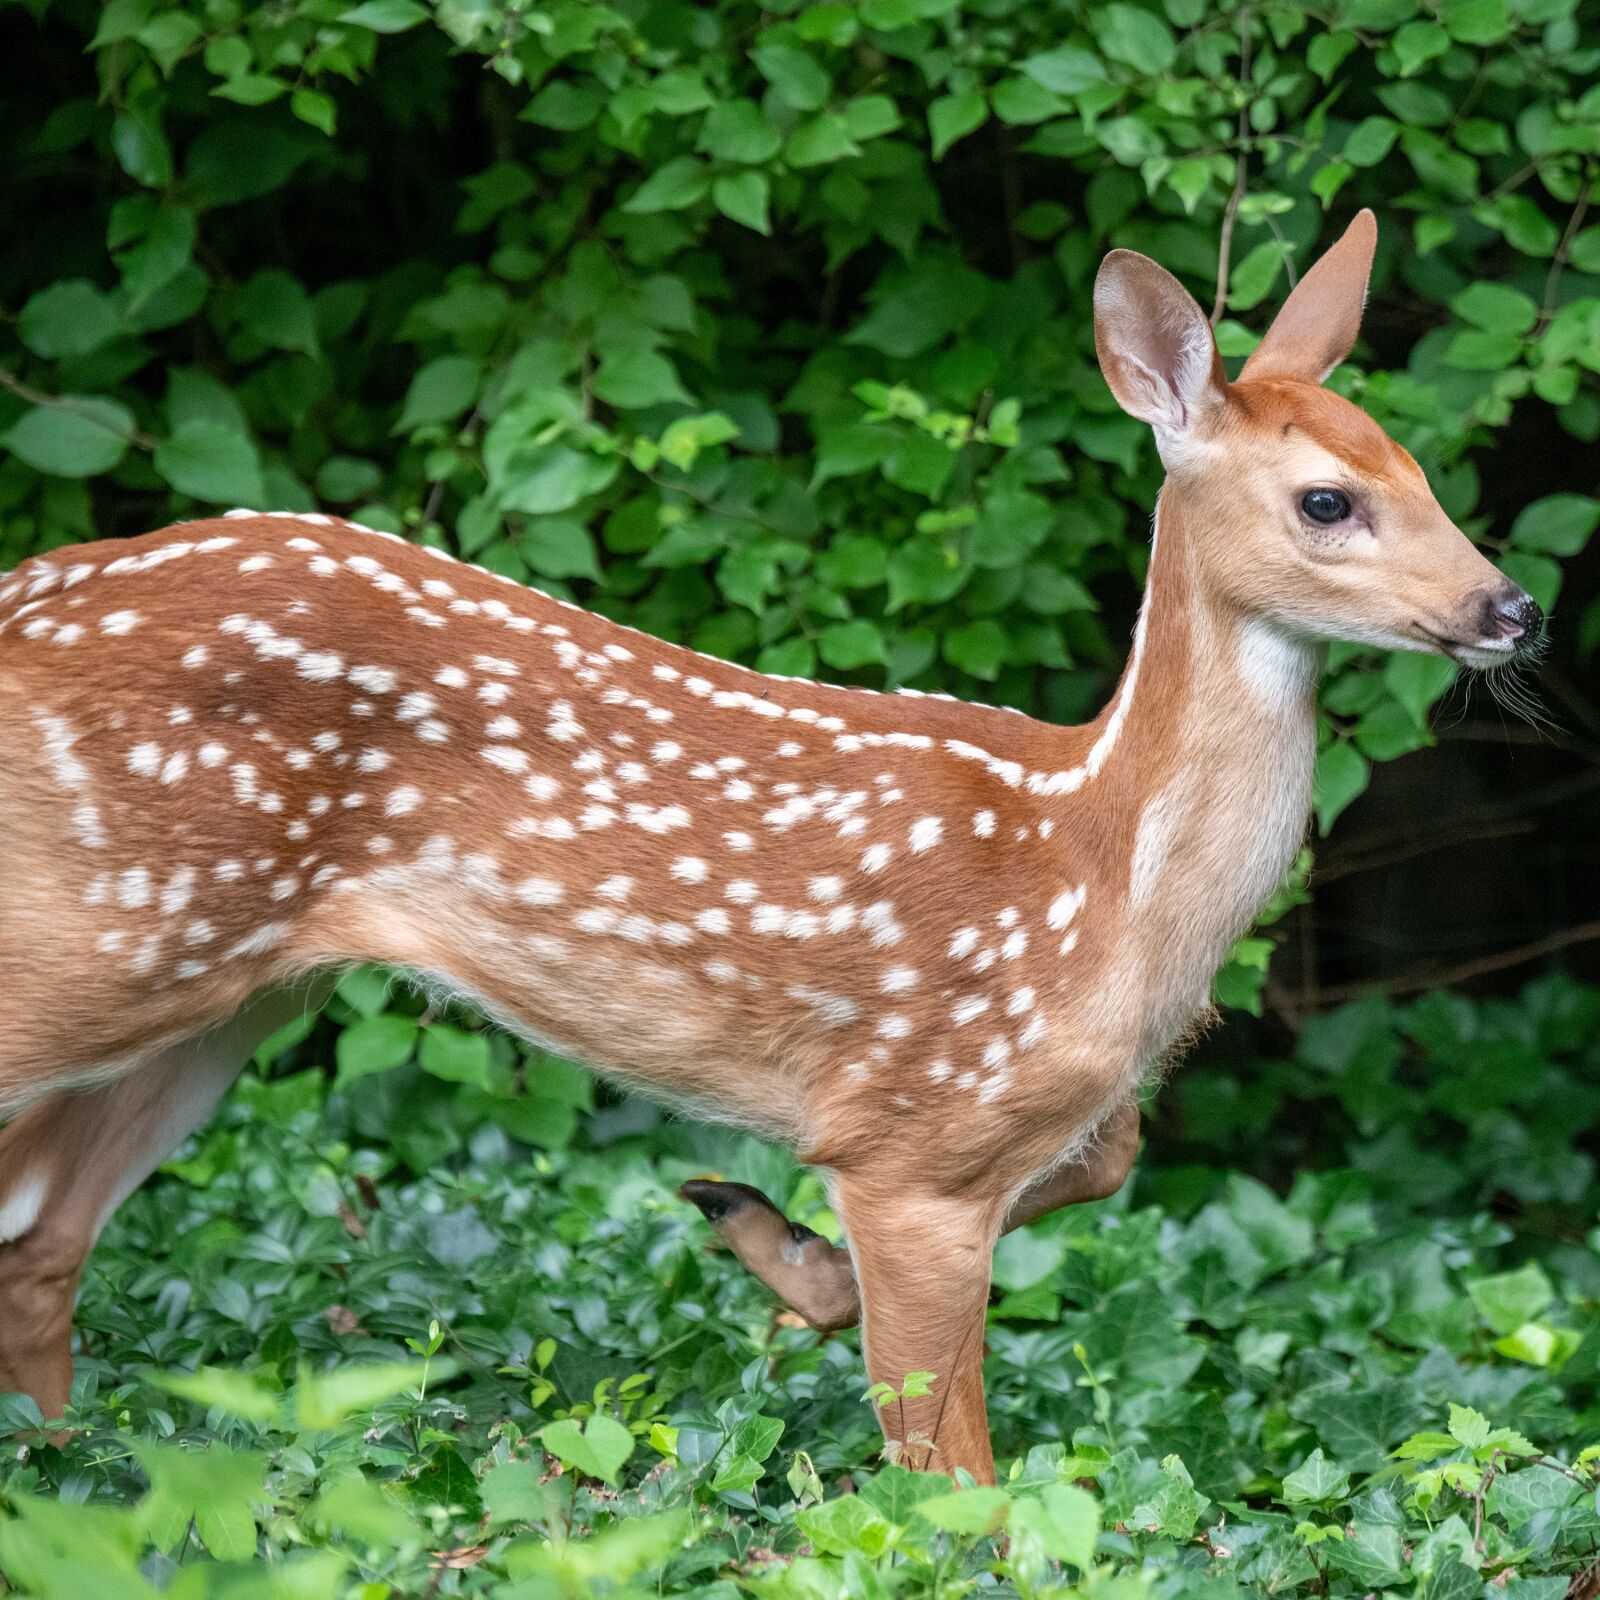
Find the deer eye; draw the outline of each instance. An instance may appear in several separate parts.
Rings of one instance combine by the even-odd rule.
[[[1341,491],[1330,488],[1316,488],[1306,492],[1301,499],[1301,510],[1310,521],[1323,525],[1330,525],[1343,521],[1351,515],[1352,507],[1349,497]]]

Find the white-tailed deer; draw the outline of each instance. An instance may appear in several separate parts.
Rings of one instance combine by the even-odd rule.
[[[858,1287],[870,1377],[898,1386],[912,1369],[937,1373],[933,1395],[883,1412],[916,1463],[993,1476],[980,1372],[991,1249],[1008,1218],[1117,1187],[1132,1156],[1140,1078],[1205,1005],[1212,970],[1286,872],[1308,814],[1319,643],[1336,638],[1448,654],[1474,668],[1501,664],[1538,631],[1539,611],[1452,527],[1413,461],[1355,407],[1320,386],[1355,341],[1376,231],[1366,212],[1299,285],[1237,381],[1228,383],[1205,317],[1178,282],[1143,256],[1114,251],[1095,284],[1097,349],[1116,399],[1154,427],[1166,467],[1148,588],[1120,686],[1095,722],[1071,729],[952,700],[769,678],[647,637],[468,566],[328,516],[246,512],[33,559],[0,583],[0,984],[9,1015],[0,1043],[0,1163],[0,1390],[25,1390],[53,1417],[69,1398],[71,1302],[82,1262],[109,1211],[196,1125],[311,975],[370,960],[416,971],[505,1024],[643,1090],[782,1140],[828,1171],[854,1269],[785,1285],[784,1238],[746,1240],[746,1258],[824,1320],[850,1320]]]

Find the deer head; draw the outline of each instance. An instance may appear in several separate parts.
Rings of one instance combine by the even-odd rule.
[[[1443,511],[1415,460],[1355,405],[1322,385],[1357,339],[1376,239],[1375,217],[1365,209],[1298,284],[1236,380],[1228,382],[1209,322],[1175,277],[1141,254],[1119,249],[1105,257],[1095,285],[1095,333],[1101,367],[1120,406],[1153,427],[1168,475],[1162,501],[1187,527],[1191,573],[1208,599],[1309,641],[1342,640],[1401,650],[1442,653],[1471,668],[1497,668],[1527,652],[1539,637],[1544,618],[1536,602],[1492,566]]]

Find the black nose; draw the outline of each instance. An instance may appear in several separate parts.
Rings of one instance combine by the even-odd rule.
[[[1487,631],[1490,636],[1516,641],[1523,648],[1537,639],[1544,625],[1544,613],[1538,604],[1522,590],[1510,586],[1490,597],[1487,606]]]

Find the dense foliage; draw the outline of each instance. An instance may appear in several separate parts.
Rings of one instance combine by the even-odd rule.
[[[1600,230],[1589,202],[1600,159],[1600,17],[1574,0],[1353,0],[1062,4],[1057,0],[718,0],[199,0],[16,0],[0,7],[1,173],[10,246],[0,268],[0,568],[53,545],[245,505],[332,509],[435,543],[660,634],[780,672],[952,690],[1068,720],[1090,713],[1122,662],[1159,468],[1145,431],[1116,411],[1093,364],[1087,289],[1108,245],[1142,248],[1186,277],[1237,358],[1289,283],[1357,205],[1375,205],[1384,230],[1364,346],[1335,380],[1425,461],[1445,507],[1548,607],[1600,521],[1590,460],[1600,432]],[[757,1182],[826,1229],[820,1187],[770,1151],[601,1097],[580,1073],[357,973],[313,1033],[281,1039],[208,1131],[116,1219],[89,1268],[76,1436],[0,1466],[0,1574],[38,1600],[637,1593],[803,1596],[1091,1591],[1102,1600],[1236,1593],[1556,1600],[1600,1545],[1597,1206],[1596,994],[1549,980],[1512,1005],[1370,1000],[1311,1020],[1293,1057],[1179,1079],[1163,1100],[1135,1192],[1007,1239],[998,1255],[989,1372],[1005,1491],[965,1497],[881,1463],[853,1335],[827,1341],[784,1323],[670,1191],[710,1167]],[[1340,650],[1327,684],[1317,807],[1326,829],[1383,761],[1425,744],[1447,664]],[[1530,417],[1552,448],[1506,492],[1494,445]],[[1253,1005],[1269,946],[1250,940],[1221,980],[1224,1000]],[[1600,604],[1559,618],[1568,638],[1600,643]]]
[[[497,1080],[538,1062],[486,1044],[476,1106],[455,1099],[470,1034],[443,1017],[413,1022],[421,1050],[378,1076],[288,1070],[328,1058],[330,1032],[303,1041],[274,1075],[249,1076],[216,1125],[112,1223],[84,1285],[77,1437],[0,1469],[0,1571],[35,1600],[153,1595],[360,1598],[482,1593],[525,1600],[599,1593],[799,1597],[951,1596],[997,1579],[1002,1596],[1072,1592],[1107,1600],[1390,1594],[1427,1600],[1558,1600],[1600,1544],[1600,1238],[1595,1161],[1571,1147],[1600,1130],[1600,993],[1544,979],[1514,1004],[1364,1002],[1318,1018],[1293,1061],[1260,1064],[1261,1093],[1298,1104],[1271,1146],[1163,1106],[1132,1196],[1059,1215],[1001,1243],[987,1362],[1003,1488],[950,1497],[948,1481],[880,1464],[854,1334],[827,1341],[781,1317],[671,1189],[709,1166],[764,1184],[802,1217],[828,1228],[817,1181],[751,1140],[657,1120],[634,1103],[586,1111],[587,1091],[561,1077],[531,1162],[493,1115]],[[339,1015],[421,1013],[364,973],[346,982]],[[451,1159],[413,1143],[422,1123],[450,1129]]]

